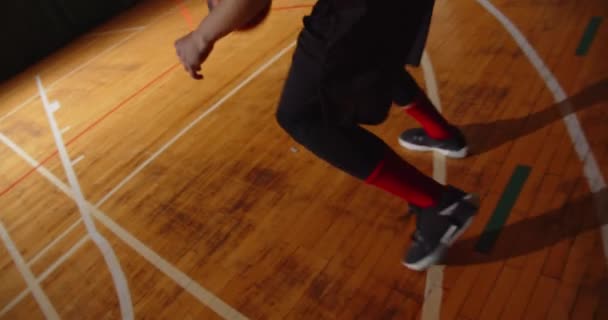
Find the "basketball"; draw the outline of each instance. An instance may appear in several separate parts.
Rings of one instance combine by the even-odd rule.
[[[241,26],[236,29],[239,31],[247,31],[253,29],[257,27],[262,23],[263,23],[268,16],[271,10],[272,1],[268,1],[267,5],[256,15],[248,22]],[[207,0],[209,11],[212,11],[214,7],[218,4],[220,0]]]

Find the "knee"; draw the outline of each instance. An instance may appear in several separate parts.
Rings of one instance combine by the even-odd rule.
[[[295,117],[289,113],[284,111],[282,108],[278,108],[275,114],[275,119],[276,121],[282,129],[289,133],[293,130],[293,128],[295,125]]]
[[[300,114],[295,113],[287,112],[280,108],[279,108],[275,114],[275,118],[280,127],[293,139],[299,143],[306,145],[313,139],[314,141],[315,132],[314,128],[316,128],[315,121],[304,116]]]
[[[300,140],[305,124],[302,119],[295,114],[290,112],[285,111],[285,109],[280,108],[275,112],[275,117],[276,121],[281,128],[290,136],[296,140]]]
[[[413,77],[406,71],[402,69],[394,75],[391,89],[392,95],[392,101],[399,106],[402,107],[406,106],[413,102],[416,97],[423,91],[419,86]]]

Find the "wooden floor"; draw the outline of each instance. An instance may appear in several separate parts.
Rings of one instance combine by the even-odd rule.
[[[204,67],[205,81],[192,81],[176,60],[172,42],[189,30],[188,13],[195,22],[207,13],[203,1],[188,1],[179,9],[176,1],[148,1],[92,31],[0,87],[0,229],[0,319],[37,319],[56,314],[65,319],[116,319],[122,316],[116,285],[124,284],[122,310],[138,319],[546,319],[608,319],[608,276],[604,244],[598,214],[608,212],[603,172],[608,172],[608,24],[602,22],[586,55],[575,54],[591,18],[608,16],[606,1],[494,1],[494,5],[521,30],[569,98],[561,104],[504,26],[475,1],[438,0],[427,50],[446,117],[462,128],[470,141],[473,154],[464,160],[446,160],[447,182],[480,194],[482,204],[478,219],[451,252],[443,267],[434,268],[432,273],[409,271],[399,263],[414,227],[405,203],[331,168],[291,140],[275,123],[274,112],[303,15],[309,12],[312,0],[276,0],[269,21],[249,34],[233,34],[220,43]],[[62,104],[55,115],[83,193],[97,229],[113,250],[101,251],[83,223],[61,161],[34,80],[39,74],[50,98]],[[478,253],[475,248],[495,210],[499,207],[515,169],[531,169],[495,245],[489,254]],[[396,139],[400,132],[417,124],[395,108],[385,124],[370,128],[413,164],[430,175],[435,169],[432,154],[415,154],[400,148]],[[421,84],[426,83],[421,69],[411,70]],[[114,252],[120,264],[108,264]]]

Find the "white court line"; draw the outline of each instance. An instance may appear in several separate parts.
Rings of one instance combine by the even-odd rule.
[[[234,320],[247,319],[244,315],[224,302],[212,293],[201,286],[187,275],[160,256],[155,252],[124,229],[96,207],[89,204],[93,214],[97,219],[109,229],[119,238],[126,243],[148,261],[148,262],[156,267],[180,286],[195,297],[202,303],[207,306],[219,315],[226,319]]]
[[[96,207],[87,202],[87,205],[91,211],[93,216],[131,248],[143,257],[151,264],[170,278],[186,291],[188,292],[200,302],[207,306],[226,319],[233,320],[248,319],[202,287],[198,283],[153,251],[106,215]],[[33,167],[36,168],[36,171],[46,178],[54,185],[72,199],[76,198],[70,188],[43,166],[38,164],[34,159],[21,148],[8,138],[0,133],[0,139],[4,143]]]
[[[38,89],[49,123],[61,161],[68,179],[71,189],[74,194],[74,198],[79,210],[88,233],[92,240],[98,247],[111,273],[118,297],[121,313],[123,319],[133,319],[133,308],[130,293],[126,279],[115,253],[108,241],[98,232],[90,215],[89,208],[86,204],[81,188],[73,168],[67,151],[57,124],[54,114],[60,107],[57,101],[50,103],[43,87],[39,76],[35,76]]]
[[[71,165],[74,166],[79,162],[83,160],[86,157],[83,155],[81,155],[75,159],[71,162]]]
[[[53,272],[71,256],[89,239],[89,235],[85,235],[64,254],[61,256],[52,264],[39,276],[36,279],[36,283],[41,283]],[[30,293],[30,289],[26,288],[1,310],[0,311],[0,317],[4,316],[8,312],[16,305],[20,302]]]
[[[41,282],[43,281],[62,264],[71,256],[81,247],[83,246],[86,241],[90,239],[90,235],[85,235],[76,243],[64,254],[61,256],[43,272],[41,274],[38,278],[38,281]]]
[[[35,299],[39,305],[43,313],[47,319],[59,319],[59,316],[46,295],[35,280],[34,276],[16,247],[5,228],[3,223],[0,221],[0,237],[3,241],[17,268],[23,277],[29,289],[32,293]]]
[[[439,320],[443,293],[443,283],[444,265],[433,265],[427,272],[426,277],[424,298],[421,319],[424,320]],[[435,106],[440,113],[442,108],[434,71],[429,55],[424,50],[421,62],[427,94],[429,98]],[[438,152],[433,152],[433,178],[441,184],[445,184],[447,179],[446,158]]]
[[[88,60],[82,64],[73,69],[61,77],[52,82],[47,88],[49,91],[60,82],[68,77],[84,68],[90,64],[97,59],[108,53],[117,47],[121,45],[139,33],[137,32],[126,37],[122,40],[115,44],[107,48],[98,54]],[[31,96],[22,103],[18,105],[6,114],[0,117],[0,122],[11,116],[27,105],[31,102],[35,100],[38,96],[37,94],[34,94]]]
[[[125,42],[135,35],[130,35],[121,41],[109,47],[72,71],[51,83],[51,85],[46,89],[50,89],[56,85],[62,80],[81,69],[103,55]],[[28,266],[30,266],[43,256],[81,222],[80,216],[77,221],[45,247],[34,257],[28,262]],[[0,117],[0,121],[1,121],[15,113],[38,96],[36,93],[4,116]],[[176,10],[176,8],[172,8],[167,12],[158,16],[145,26],[139,27],[137,28],[144,28],[152,24]],[[0,132],[0,139],[11,148],[18,153],[19,148],[13,148],[17,146],[2,134]],[[39,163],[26,155],[20,155],[35,168]],[[72,126],[66,126],[61,130],[61,134],[64,134],[71,130]],[[142,30],[134,30],[138,32]],[[47,176],[47,180],[51,178]]]
[[[166,12],[152,19],[149,23],[144,26],[142,30],[136,31],[134,33],[127,36],[123,39],[117,43],[107,48],[91,58],[82,64],[73,69],[61,77],[52,82],[45,88],[49,91],[55,87],[58,83],[75,73],[92,63],[95,60],[110,52],[138,34],[142,31],[147,27],[148,27],[177,10],[177,7],[173,7]],[[11,116],[17,112],[38,97],[37,93],[32,95],[22,103],[18,105],[6,114],[0,117],[0,122]]]
[[[190,130],[199,122],[222,105],[226,101],[230,98],[275,62],[296,45],[296,42],[294,41],[266,62],[229,92],[180,131],[140,165],[120,182],[109,192],[96,203],[95,206],[99,207],[105,203],[108,199],[148,165],[186,133]]]
[[[156,267],[163,272],[202,303],[208,306],[217,313],[227,319],[248,319],[205,289],[184,273],[161,257],[117,224],[96,207],[102,204],[148,164],[205,117],[220,106],[228,99],[270,66],[297,44],[295,40],[273,57],[211,107],[183,129],[179,133],[122,181],[107,195],[100,200],[96,206],[87,203],[95,217],[122,240]],[[32,166],[37,167],[37,171],[47,178],[68,196],[74,197],[68,187],[59,179],[42,166],[38,166],[37,162],[9,139],[0,134],[0,138],[28,162]]]
[[[113,194],[117,191],[145,167],[199,122],[209,114],[218,108],[227,100],[290,50],[296,43],[295,41],[283,49],[255,71],[221,99],[204,112],[182,130],[121,182],[94,206],[87,203],[88,207],[92,210],[93,215],[120,238],[128,244],[150,262],[179,284],[187,291],[213,310],[228,319],[247,319],[241,314],[236,310],[226,304],[214,295],[203,288],[185,274],[165,260],[138,240],[95,207],[104,203]],[[74,197],[67,186],[41,165],[37,170],[39,172],[53,183],[61,190],[70,196]],[[17,153],[33,166],[37,166],[36,162],[20,148],[6,137],[0,134],[0,139],[14,150],[19,150]],[[61,139],[61,137],[56,137],[56,139]]]
[[[28,154],[14,142],[4,134],[0,133],[0,140],[12,150],[29,164],[36,169],[41,164]],[[59,187],[61,191],[67,194],[71,194],[70,189],[59,179],[48,171],[46,170],[38,170],[38,172],[46,178],[52,183],[58,187]],[[76,226],[76,222],[71,228]]]
[[[218,108],[227,100],[295,46],[296,42],[294,41],[261,66],[226,95],[188,125],[123,180],[94,206],[87,203],[93,215],[133,249],[145,258],[153,265],[163,272],[195,297],[202,303],[208,306],[217,313],[227,319],[248,319],[243,315],[226,304],[178,269],[165,260],[113,221],[97,208],[123,186],[146,166],[210,113]],[[71,191],[65,184],[46,169],[8,138],[0,133],[0,139],[31,165],[37,167],[37,171],[70,197],[74,197]]]
[[[32,266],[34,264],[40,259],[54,246],[66,236],[82,222],[82,218],[80,216],[75,222],[59,235],[48,244],[42,249],[31,259],[27,263],[28,266]],[[0,132],[0,140],[4,137]],[[32,167],[35,167],[39,164],[36,164]]]
[[[29,288],[26,288],[9,303],[6,305],[4,307],[0,312],[0,317],[6,316],[6,312],[7,313],[26,297],[30,292]]]
[[[74,229],[75,229],[82,220],[80,216],[76,221],[56,238],[54,239],[35,255],[27,264],[29,266],[33,265],[36,262],[43,256],[55,245]],[[6,145],[23,159],[31,166],[35,168],[41,164],[30,156],[15,143],[7,137],[4,134],[0,133],[0,141]],[[60,186],[61,181],[47,171],[39,171],[43,176],[49,180],[55,185]],[[61,189],[65,194],[70,193],[69,189],[66,186],[66,189]]]
[[[603,175],[598,165],[579,122],[574,109],[569,101],[565,92],[555,77],[525,37],[510,20],[487,0],[476,0],[482,6],[502,24],[519,46],[544,81],[546,85],[553,95],[555,101],[558,105],[572,142],[579,158],[583,164],[584,173],[591,191],[594,195],[594,202],[596,206],[597,214],[600,222],[605,222],[608,214],[608,204],[605,199],[601,198],[600,191],[605,191],[606,185]],[[608,224],[601,223],[600,230],[606,262],[608,265]]]
[[[146,26],[139,26],[137,27],[132,27],[119,29],[115,29],[106,31],[94,32],[86,34],[86,36],[92,36],[92,37],[96,36],[100,36],[129,32],[135,32],[140,31],[146,28]]]

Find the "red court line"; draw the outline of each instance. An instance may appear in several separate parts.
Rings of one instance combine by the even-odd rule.
[[[88,132],[109,116],[124,106],[128,102],[148,88],[153,84],[165,76],[171,71],[181,64],[177,63],[167,69],[133,93],[91,124],[66,143],[67,147]],[[16,187],[20,183],[23,181],[43,165],[58,154],[58,151],[56,150],[42,160],[39,164],[28,171],[13,182],[0,192],[0,198]],[[177,3],[185,20],[190,26],[192,29],[192,19],[186,7],[178,0],[176,0]]]
[[[166,76],[167,74],[180,65],[180,63],[176,63],[167,69],[150,81],[122,101],[88,126],[74,137],[67,141],[66,146],[68,146],[90,131],[109,116],[124,106],[128,102],[147,89],[156,82]],[[0,198],[16,187],[19,184],[32,174],[40,167],[58,155],[58,151],[54,151],[43,159],[39,164],[28,171],[10,184],[0,192]],[[184,18],[191,28],[193,27],[192,19],[187,8],[181,1],[176,0]],[[287,10],[291,9],[312,7],[312,3],[308,5],[297,5],[271,8],[273,10]]]
[[[90,125],[73,138],[69,140],[65,145],[68,146],[79,138],[87,132],[96,126],[107,117],[121,108],[128,102],[147,89],[156,82],[164,77],[174,69],[180,65],[180,63],[176,63],[167,69],[150,81],[140,88],[109,111],[101,117],[96,120]]]
[[[191,15],[190,12],[184,3],[180,0],[175,0],[176,4],[180,9],[180,11],[186,22],[189,26],[191,30],[194,30],[194,23]]]
[[[65,146],[68,146],[98,125],[102,121],[115,112],[126,105],[131,100],[168,74],[180,64],[176,63],[167,69],[150,81],[115,106],[84,129],[74,137],[67,142]],[[55,151],[47,156],[37,165],[21,176],[0,192],[0,197],[2,197],[33,173],[40,167],[53,158],[58,155],[58,151]]]
[[[277,7],[273,7],[272,10],[276,10],[276,11],[293,9],[302,8],[309,8],[313,6],[313,4],[305,4],[303,5],[297,5],[287,6]]]

